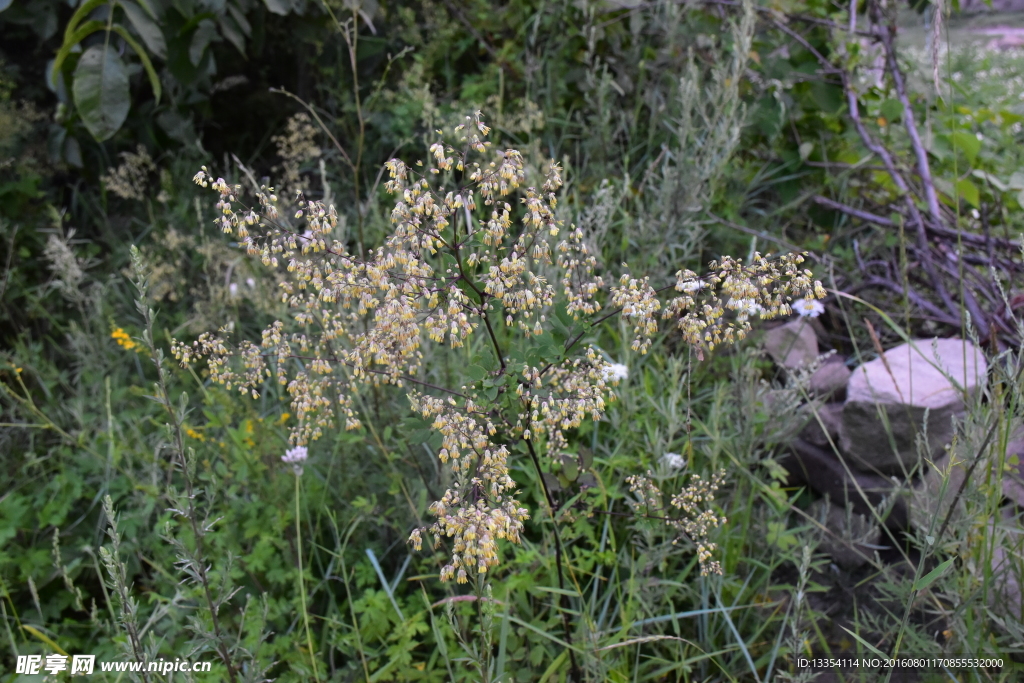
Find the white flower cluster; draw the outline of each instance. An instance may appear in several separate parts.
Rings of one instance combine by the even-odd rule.
[[[306,461],[308,457],[308,451],[307,447],[299,445],[286,451],[285,455],[281,457],[282,462],[292,465],[296,475],[300,475],[304,472],[301,463]]]

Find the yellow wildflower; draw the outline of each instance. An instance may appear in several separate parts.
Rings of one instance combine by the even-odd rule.
[[[133,350],[137,345],[131,338],[122,328],[118,327],[112,331],[111,336],[119,345],[127,350]]]

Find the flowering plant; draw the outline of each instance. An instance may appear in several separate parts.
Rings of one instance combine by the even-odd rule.
[[[418,549],[428,532],[437,546],[450,538],[451,556],[440,577],[465,583],[499,563],[498,540],[518,541],[529,512],[518,500],[508,461],[518,452],[529,458],[540,475],[544,457],[557,457],[568,446],[568,433],[588,419],[600,420],[627,368],[609,363],[587,339],[598,323],[618,314],[632,327],[632,350],[645,355],[663,322],[677,330],[698,355],[746,336],[752,315],[768,318],[792,312],[791,301],[825,296],[797,253],[773,258],[756,254],[749,264],[727,257],[711,263],[707,275],[681,269],[668,284],[657,289],[649,277],[625,273],[609,279],[579,228],[555,217],[562,170],[552,161],[537,186],[528,184],[528,166],[519,150],[494,150],[479,112],[454,130],[457,147],[440,139],[430,146],[431,165],[423,171],[394,158],[386,164],[388,192],[395,196],[391,233],[377,249],[358,255],[330,235],[339,222],[335,207],[299,196],[293,222],[283,216],[274,188],[263,186],[256,192],[257,208],[242,205],[242,187],[212,178],[204,166],[194,181],[219,193],[220,226],[267,266],[288,268],[280,283],[282,301],[293,311],[292,321],[269,324],[258,343],[244,340],[230,347],[226,330],[203,334],[191,344],[174,341],[173,352],[184,365],[205,357],[212,380],[256,397],[268,377],[287,387],[296,421],[289,438],[297,448],[317,439],[341,416],[347,430],[361,426],[352,400],[363,387],[389,385],[405,389],[411,406],[442,438],[437,457],[452,469],[454,484],[429,509],[437,520],[428,528],[413,530],[410,540]],[[480,334],[490,351],[476,355],[460,386],[438,386],[425,380],[423,347],[428,340],[454,351]],[[683,511],[702,520],[700,524],[673,524],[683,534],[713,526],[694,502],[711,498],[689,496]],[[716,571],[706,539],[699,542],[701,571]],[[552,497],[545,487],[546,504],[553,509]]]

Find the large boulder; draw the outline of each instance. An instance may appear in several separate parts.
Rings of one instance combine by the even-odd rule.
[[[919,435],[927,434],[926,456],[937,456],[953,437],[952,417],[961,415],[965,408],[964,399],[985,383],[987,364],[982,352],[969,342],[957,339],[935,339],[903,344],[885,352],[884,356],[864,364],[854,370],[847,386],[847,395],[840,432],[840,447],[861,469],[895,473],[912,470],[918,463],[917,439]]]
[[[779,326],[766,331],[764,338],[765,349],[774,361],[780,366],[788,370],[792,370],[812,363],[818,358],[818,345],[816,336],[813,328],[806,318],[798,318]]]
[[[902,494],[906,484],[900,478],[862,472],[850,467],[841,454],[837,454],[830,448],[822,448],[796,437],[790,443],[791,454],[778,461],[789,473],[788,486],[805,485],[840,505],[852,504],[854,512],[874,518],[873,510],[879,511],[886,526],[892,529],[906,529],[908,522],[906,496]]]

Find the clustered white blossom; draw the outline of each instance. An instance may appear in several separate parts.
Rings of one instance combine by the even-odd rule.
[[[809,317],[814,318],[820,316],[824,311],[824,305],[819,301],[814,299],[808,298],[797,301],[793,305],[794,310],[802,317]]]
[[[621,381],[629,378],[629,369],[626,365],[618,363],[613,363],[606,368],[604,372],[606,382],[607,381]]]
[[[456,349],[483,329],[499,369],[468,388],[409,391],[410,404],[443,438],[438,457],[455,475],[454,485],[429,509],[437,520],[428,528],[414,530],[410,540],[419,548],[424,533],[432,534],[435,546],[450,540],[451,561],[443,566],[441,577],[464,582],[498,564],[498,540],[518,541],[529,512],[516,500],[508,460],[515,443],[543,455],[562,453],[568,444],[567,433],[588,419],[601,420],[616,383],[628,377],[627,365],[609,362],[581,338],[595,316],[619,313],[633,326],[633,349],[646,354],[659,330],[659,320],[669,321],[698,352],[740,339],[750,328],[749,317],[789,314],[791,301],[825,296],[797,254],[771,258],[756,254],[749,265],[725,256],[703,276],[684,270],[664,290],[655,289],[649,276],[621,275],[607,289],[596,256],[587,250],[583,232],[554,218],[562,170],[552,160],[538,189],[527,185],[527,166],[518,150],[495,151],[485,139],[489,131],[478,113],[456,128],[461,150],[439,140],[429,148],[432,165],[424,173],[396,158],[386,163],[386,190],[395,196],[391,233],[380,246],[363,254],[349,253],[347,243],[331,236],[340,221],[335,207],[298,197],[298,208],[284,210],[272,186],[256,192],[257,209],[241,206],[242,187],[211,176],[205,166],[193,180],[218,192],[219,227],[270,268],[286,267],[279,291],[293,318],[268,325],[259,341],[228,345],[228,329],[200,335],[192,344],[174,341],[173,351],[183,365],[205,358],[213,381],[256,397],[268,378],[286,387],[296,419],[289,438],[295,447],[282,460],[299,466],[307,443],[318,438],[342,416],[347,430],[361,426],[352,399],[366,385],[422,386],[422,345],[428,340]],[[539,360],[513,361],[503,355],[498,337],[530,340],[548,332],[555,305],[580,324],[575,337]],[[698,542],[702,568],[711,567],[709,545],[699,532],[713,524],[693,506],[712,501],[710,487],[672,501],[692,520],[679,527]],[[544,277],[558,272],[560,290]],[[673,285],[680,296],[661,298]]]
[[[304,446],[297,446],[286,451],[285,455],[281,457],[282,463],[291,464],[296,475],[300,475],[304,472],[301,463],[306,461],[308,457],[308,449]]]
[[[661,462],[668,468],[674,470],[682,469],[686,464],[685,458],[679,454],[670,452],[666,452],[661,458]]]

